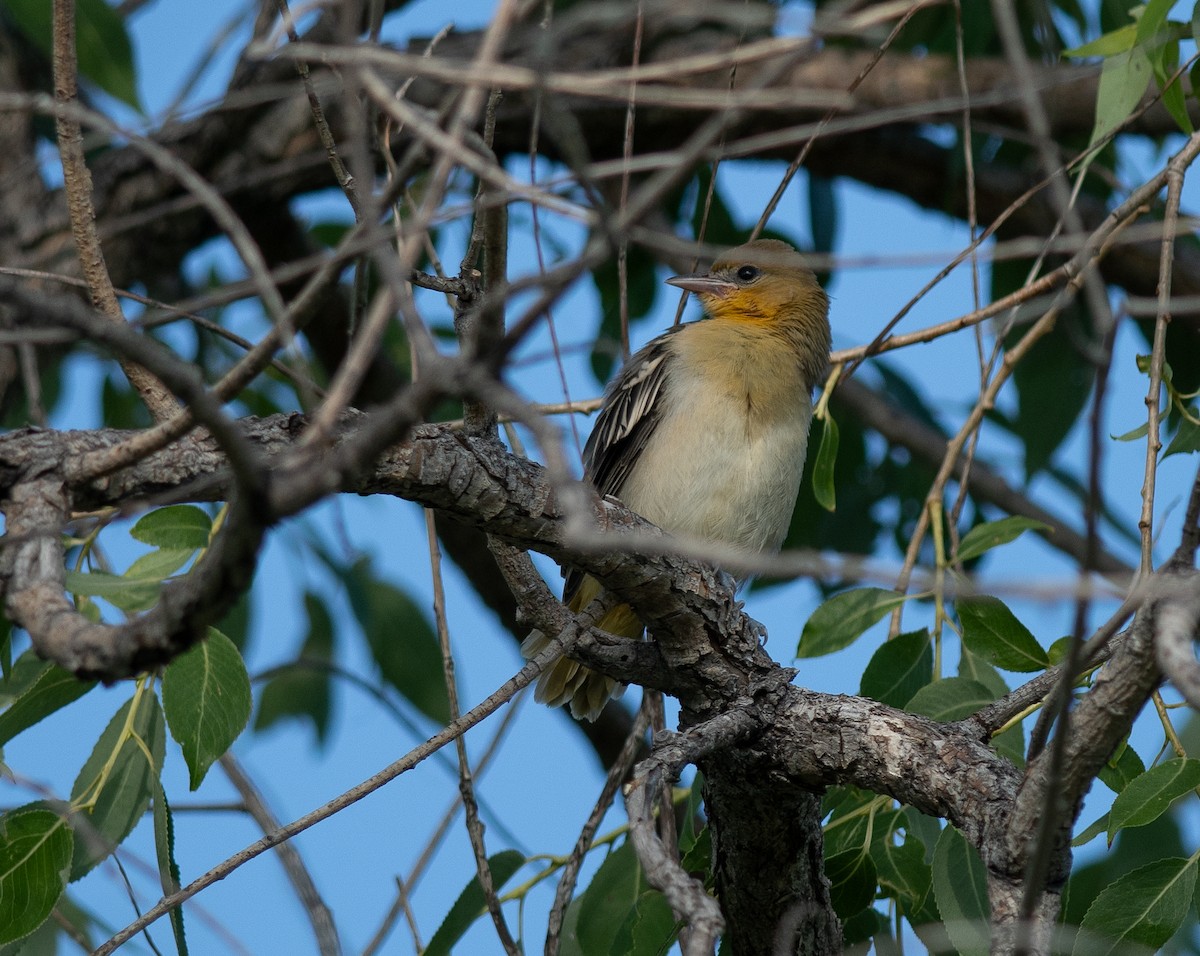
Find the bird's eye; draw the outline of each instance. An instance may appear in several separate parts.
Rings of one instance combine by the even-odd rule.
[[[751,281],[760,275],[760,271],[757,267],[750,265],[744,265],[737,270],[736,274],[738,279],[745,282]]]

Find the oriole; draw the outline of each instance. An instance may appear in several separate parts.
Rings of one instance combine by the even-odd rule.
[[[813,409],[810,393],[826,372],[831,344],[827,296],[800,255],[784,241],[761,239],[725,252],[705,274],[670,277],[667,282],[697,295],[709,318],[669,329],[634,354],[606,391],[604,402],[584,452],[585,475],[600,494],[613,496],[669,533],[717,542],[753,553],[778,551],[787,532],[799,489]],[[538,678],[536,699],[553,707],[569,703],[572,715],[595,720],[609,698],[623,690],[614,680],[563,657]],[[577,613],[602,591],[598,580],[577,571],[568,571],[563,600]],[[644,627],[629,605],[619,605],[597,622],[598,628],[626,638],[639,639]],[[549,638],[535,630],[525,640],[521,649],[529,658],[546,646]]]

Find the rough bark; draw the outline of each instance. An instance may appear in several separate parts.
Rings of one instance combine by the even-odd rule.
[[[576,651],[586,663],[676,694],[683,704],[685,727],[735,709],[751,714],[758,728],[749,745],[715,752],[704,759],[716,835],[718,878],[733,938],[754,940],[744,951],[751,952],[776,933],[802,926],[802,951],[835,952],[835,927],[822,878],[815,792],[833,783],[854,783],[953,821],[980,850],[992,881],[1006,886],[1019,879],[1025,850],[1010,830],[1021,773],[989,748],[975,723],[942,724],[864,699],[814,693],[790,684],[792,672],[773,663],[760,646],[760,629],[739,611],[728,577],[679,557],[631,553],[619,548],[620,537],[636,531],[643,546],[650,526],[612,502],[592,500],[586,511],[610,543],[603,550],[575,545],[561,496],[537,464],[505,454],[492,442],[466,438],[443,429],[422,428],[363,473],[346,472],[345,492],[394,494],[422,503],[525,548],[535,548],[593,573],[644,616],[657,640],[651,645],[585,640]],[[63,490],[73,510],[134,502],[149,491],[159,498],[213,499],[227,492],[232,477],[211,437],[192,436],[179,451],[163,452],[129,470]],[[118,440],[120,433],[60,433],[32,430],[0,438],[0,486],[10,501],[21,487],[30,460],[59,461],[72,451]],[[267,460],[286,453],[302,431],[302,417],[244,422],[245,437]],[[350,443],[369,418],[355,412],[343,420],[342,443]],[[1059,848],[1053,872],[1066,872],[1069,849]],[[11,596],[15,574],[6,567],[4,583]]]

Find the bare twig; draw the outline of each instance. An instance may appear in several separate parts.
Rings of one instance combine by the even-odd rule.
[[[778,206],[788,186],[806,159],[816,141],[827,128],[839,111],[839,106],[833,106],[822,117],[804,143],[801,149],[789,165],[772,195],[766,204],[751,232],[750,239],[756,238],[762,231]],[[853,95],[880,62],[912,17],[926,7],[941,0],[921,0],[911,4],[891,29],[887,38],[872,51],[869,58],[846,89],[847,105],[853,101]]]
[[[509,956],[519,956],[520,950],[512,936],[500,906],[484,840],[484,832],[474,792],[474,781],[466,748],[465,734],[456,738],[455,743],[458,761],[459,781],[459,793],[465,813],[467,832],[475,859],[477,875],[487,908],[502,946]],[[435,622],[442,656],[442,664],[451,722],[459,718],[458,694],[453,651],[451,647],[444,588],[441,572],[441,555],[438,547],[433,512],[425,509],[426,530],[434,597]]]
[[[447,833],[462,803],[461,795],[457,795],[439,822],[414,865],[405,878],[397,878],[397,890],[396,899],[368,944],[360,956],[370,956],[379,951],[384,944],[396,918],[402,912],[409,925],[417,950],[421,950],[419,933],[409,899]],[[519,695],[514,705],[505,711],[493,736],[474,768],[475,778],[481,777],[493,759],[519,711]],[[516,846],[515,837],[510,838]]]
[[[921,545],[928,527],[930,508],[941,508],[941,497],[946,484],[955,469],[958,457],[971,434],[979,427],[987,410],[993,406],[996,396],[1016,365],[1036,342],[1050,331],[1073,291],[1082,283],[1081,275],[1088,270],[1085,265],[1058,295],[1056,302],[1022,337],[1018,343],[1006,350],[1001,366],[992,380],[984,390],[958,433],[948,444],[946,455],[928,492],[905,556],[905,564],[897,584],[898,591],[904,589],[918,558]],[[901,609],[897,608],[892,617],[890,635],[898,634],[901,626]]]
[[[717,938],[726,924],[719,907],[700,882],[686,873],[677,859],[668,852],[655,829],[654,811],[661,789],[675,779],[684,766],[716,750],[730,745],[751,732],[758,721],[743,709],[721,714],[678,735],[672,735],[656,743],[650,757],[638,764],[625,795],[630,824],[630,836],[649,883],[663,892],[676,915],[687,922],[690,932],[686,941],[685,956],[697,956],[714,953]]]
[[[64,112],[55,112],[55,122],[73,236],[93,304],[111,321],[124,324],[125,320],[112,285],[95,225],[95,212],[92,202],[92,178],[85,159],[81,126],[75,116]],[[56,102],[64,105],[73,104],[77,96],[75,44],[75,0],[54,0],[53,54]],[[161,421],[177,412],[177,406],[168,390],[143,368],[122,357],[121,365],[130,383],[141,397],[154,419]]]
[[[166,897],[95,950],[94,956],[107,956],[147,926],[209,886],[228,876],[241,866],[282,842],[298,834],[367,796],[397,777],[403,774],[489,716],[506,703],[520,690],[532,683],[546,666],[558,657],[559,647],[551,647],[531,660],[515,675],[506,681],[482,702],[401,758],[361,783],[318,808],[284,826],[279,827],[211,869],[176,893]]]
[[[1166,230],[1178,217],[1184,174],[1191,160],[1200,150],[1200,132],[1190,137],[1187,147],[1167,164],[1167,203],[1159,264],[1158,303],[1150,361],[1148,389],[1145,401],[1147,412],[1147,428],[1145,469],[1142,488],[1142,503],[1139,525],[1142,541],[1140,572],[1145,575],[1152,571],[1153,515],[1158,454],[1161,449],[1159,430],[1160,406],[1166,343],[1166,332],[1171,319],[1169,303],[1175,242],[1173,234]],[[1180,162],[1186,154],[1188,160]]]
[[[337,181],[353,210],[357,222],[362,216],[361,204],[354,178],[344,164],[338,151],[336,141],[330,128],[318,95],[311,78],[306,60],[297,56],[294,64],[303,83],[317,132]],[[289,6],[288,0],[276,0],[290,43],[299,43],[300,39],[296,31]]]
[[[279,858],[311,924],[322,956],[335,956],[342,951],[331,911],[322,898],[297,848],[292,843],[281,843],[277,848]],[[242,798],[244,808],[264,832],[268,833],[278,828],[280,824],[255,784],[231,752],[227,752],[219,758],[219,762],[230,782]]]
[[[571,852],[565,863],[556,889],[555,898],[548,918],[545,956],[557,956],[560,949],[562,928],[567,906],[571,902],[579,872],[599,826],[643,747],[646,724],[644,713],[640,710],[617,758],[609,769],[604,784]]]
[[[1191,581],[1190,594],[1181,595],[1176,601],[1163,601],[1156,618],[1157,632],[1155,646],[1158,664],[1171,682],[1193,707],[1200,707],[1200,665],[1196,658],[1197,622],[1200,618],[1200,588],[1194,575],[1189,575]],[[1194,564],[1197,544],[1200,539],[1200,470],[1194,480],[1185,517],[1181,543],[1169,565],[1174,568],[1189,568]]]
[[[617,256],[618,286],[618,297],[620,317],[620,339],[623,359],[628,359],[630,353],[628,291],[628,237],[623,233],[618,241]],[[636,78],[630,78],[622,145],[622,156],[626,165],[621,174],[618,209],[623,212],[628,202],[630,179],[628,164],[632,156],[635,126],[637,83]],[[643,4],[639,1],[637,5],[632,57],[632,65],[635,70],[640,64],[645,14]]]

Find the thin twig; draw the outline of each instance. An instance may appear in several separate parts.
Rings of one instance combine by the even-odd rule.
[[[955,30],[955,59],[961,97],[963,101],[962,120],[963,152],[967,209],[967,217],[972,249],[970,256],[973,306],[976,311],[980,308],[981,296],[978,257],[975,246],[978,230],[971,108],[963,38],[963,20],[961,0],[954,0]],[[948,516],[949,552],[955,562],[959,544],[959,522],[968,497],[969,479],[981,435],[977,429],[970,439],[961,467],[957,496]],[[980,389],[986,387],[987,369],[983,354],[983,334],[977,324],[973,330],[980,370]]]
[[[461,795],[456,794],[406,878],[397,878],[397,898],[360,956],[372,956],[382,948],[396,919],[403,913],[413,936],[416,950],[420,952],[420,935],[410,905],[410,895],[415,889],[446,835],[462,803]],[[504,712],[495,733],[474,767],[475,778],[481,778],[498,750],[519,711],[519,696],[515,704]],[[511,834],[507,836],[514,845],[519,845]]]
[[[561,652],[561,645],[553,644],[527,663],[524,667],[480,703],[392,764],[332,800],[297,819],[276,829],[215,866],[179,891],[166,897],[135,921],[117,933],[95,950],[94,956],[107,956],[147,926],[209,886],[227,877],[238,868],[280,843],[293,837],[362,799],[411,769],[496,711],[520,691],[536,680],[544,668],[555,661]]]
[[[298,73],[303,83],[317,132],[336,179],[352,208],[356,221],[360,221],[362,216],[361,203],[354,178],[344,164],[338,151],[336,141],[330,128],[318,95],[312,81],[306,60],[298,56],[294,61]],[[276,0],[290,43],[299,43],[300,39],[296,31],[289,6],[288,0]]]
[[[459,792],[464,808],[468,835],[475,859],[478,880],[490,915],[502,946],[509,956],[520,956],[520,950],[512,936],[499,903],[484,841],[484,829],[480,819],[474,791],[474,785],[464,734],[457,737],[455,741],[459,772]],[[435,621],[442,657],[442,663],[451,722],[459,718],[459,708],[454,658],[450,637],[441,567],[441,553],[438,544],[433,510],[425,509],[425,519],[433,593],[433,602]]]
[[[572,898],[580,869],[598,828],[644,745],[644,737],[647,726],[644,711],[640,710],[617,758],[610,767],[600,793],[563,868],[548,919],[545,956],[557,956],[561,943],[561,935],[566,909]]]
[[[805,141],[801,149],[789,165],[751,232],[750,239],[756,238],[762,231],[777,207],[790,183],[810,152],[814,144],[841,109],[836,106],[829,109]],[[911,5],[893,27],[886,39],[873,52],[871,57],[847,88],[846,94],[849,105],[854,93],[875,68],[912,17],[922,9],[941,0],[921,0]]]
[[[1168,229],[1177,220],[1186,165],[1177,161],[1185,152],[1196,153],[1186,148],[1167,165],[1167,199],[1164,217],[1164,231],[1159,259],[1158,304],[1150,361],[1148,389],[1145,401],[1147,410],[1147,434],[1144,478],[1141,493],[1142,499],[1141,512],[1138,524],[1142,542],[1140,572],[1145,576],[1153,570],[1153,513],[1158,454],[1162,447],[1159,432],[1160,405],[1166,344],[1166,332],[1171,319],[1169,303],[1175,243],[1174,236]],[[1200,144],[1200,132],[1189,138],[1188,147]]]
[[[322,898],[296,846],[290,841],[277,846],[277,854],[311,924],[321,956],[335,956],[342,951],[331,911]],[[244,809],[265,833],[275,830],[280,824],[255,784],[231,752],[227,752],[219,758],[219,762],[230,782],[242,798]]]
[[[95,211],[92,200],[92,178],[86,162],[81,125],[75,115],[56,111],[55,123],[72,234],[92,301],[98,310],[111,321],[123,324],[125,320],[114,291],[95,224]],[[56,103],[72,106],[77,98],[75,8],[74,0],[53,0],[53,64]],[[143,368],[123,357],[119,361],[126,376],[156,421],[167,419],[178,411],[178,406],[165,386]]]
[[[628,237],[623,233],[618,241],[617,256],[619,316],[620,322],[620,337],[623,359],[628,359],[630,354],[628,288]],[[627,165],[632,157],[635,124],[637,83],[636,78],[630,78],[622,145],[622,156]],[[638,0],[636,10],[632,57],[632,66],[635,70],[640,65],[644,23],[644,9],[642,1]],[[622,212],[626,209],[629,196],[630,173],[628,165],[622,170],[618,208]]]
[[[1112,236],[1109,232],[1103,245],[1091,247],[1091,255],[1080,254],[1076,273],[1056,297],[1054,305],[1026,331],[1018,343],[1007,349],[994,377],[977,401],[960,430],[948,444],[946,454],[926,498],[926,507],[922,509],[905,555],[904,568],[897,583],[897,589],[903,591],[914,566],[929,523],[929,507],[940,507],[942,491],[955,468],[955,464],[968,438],[980,425],[987,410],[992,407],[1000,389],[1033,345],[1053,328],[1058,316],[1082,283],[1084,274],[1108,251]],[[901,608],[892,614],[890,633],[892,637],[900,632]],[[1093,235],[1094,242],[1100,231]]]
[[[710,956],[725,923],[718,904],[707,892],[702,883],[685,872],[679,862],[669,854],[655,830],[654,809],[662,787],[675,779],[684,766],[715,750],[728,746],[752,731],[758,720],[745,710],[731,710],[678,734],[660,740],[650,757],[638,764],[625,796],[630,825],[630,837],[649,883],[663,892],[677,917],[684,919],[690,930],[685,942],[684,956]]]

